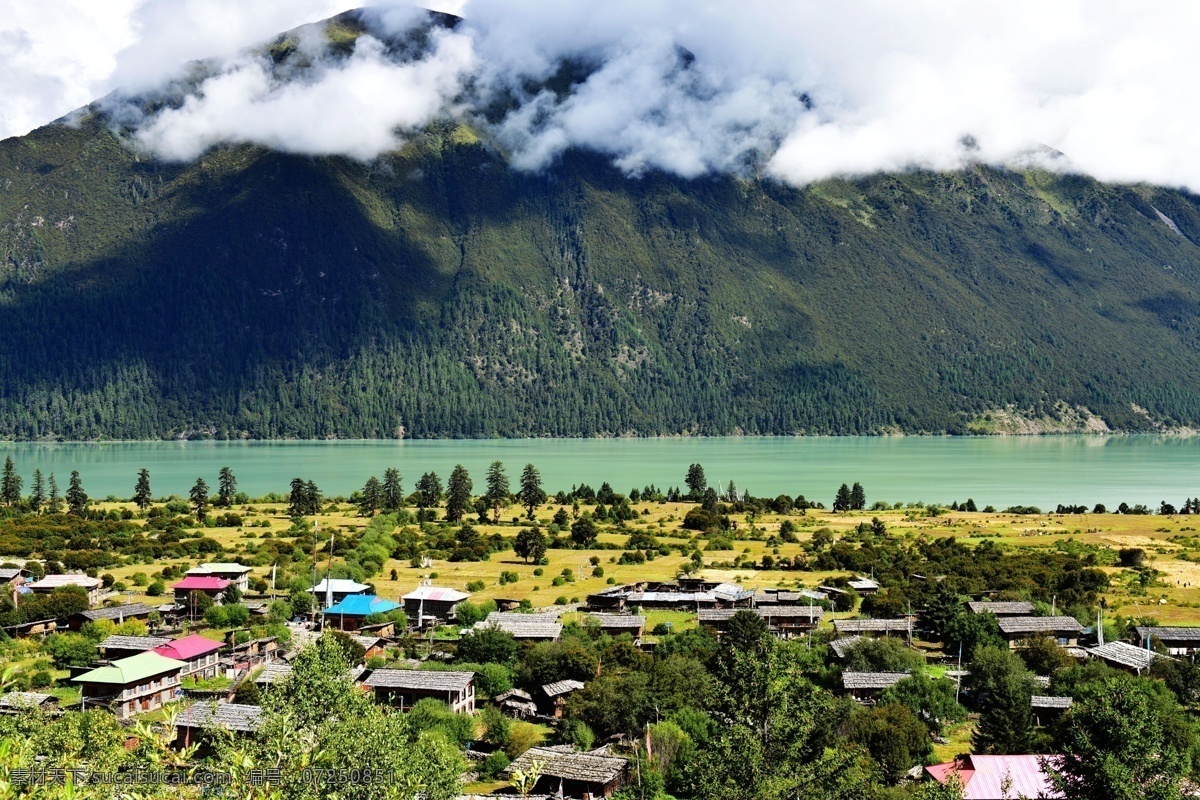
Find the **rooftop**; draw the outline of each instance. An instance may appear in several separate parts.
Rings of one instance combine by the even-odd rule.
[[[833,621],[835,629],[839,634],[846,633],[881,632],[892,633],[909,633],[912,627],[912,622],[904,617],[896,619],[842,619]]]
[[[187,571],[186,575],[204,575],[217,573],[222,574],[239,574],[251,572],[251,567],[246,566],[239,563],[223,562],[210,562],[202,564]]]
[[[132,635],[114,635],[108,637],[99,643],[98,647],[105,650],[111,649],[149,651],[171,641],[169,637],[140,636]]]
[[[258,729],[262,712],[258,706],[245,704],[198,702],[178,714],[175,727],[202,728],[215,727],[220,729],[243,732],[252,732]]]
[[[343,600],[325,610],[324,614],[331,615],[368,616],[372,614],[382,614],[400,608],[399,603],[372,595],[355,594],[346,596]]]
[[[0,708],[37,708],[49,701],[56,700],[52,695],[42,693],[15,691],[6,694],[0,697]]]
[[[100,579],[80,574],[58,574],[56,575],[47,575],[40,580],[26,585],[30,589],[36,591],[48,591],[65,586],[80,586],[86,589],[93,589],[99,587],[102,583]]]
[[[1138,670],[1147,669],[1154,658],[1162,658],[1158,654],[1122,641],[1113,641],[1103,645],[1086,649],[1087,654],[1092,657]]]
[[[508,770],[510,774],[516,770],[529,771],[535,761],[543,763],[540,775],[589,783],[607,784],[617,779],[628,767],[628,759],[620,757],[566,751],[543,747],[532,747],[509,765]]]
[[[198,575],[190,575],[171,587],[173,591],[217,591],[226,589],[231,584],[229,580],[212,576]]]
[[[904,679],[911,677],[911,673],[903,672],[843,672],[843,686],[847,689],[885,689]]]
[[[966,755],[961,760],[925,767],[929,775],[944,784],[951,773],[957,773],[963,787],[963,800],[993,800],[1004,797],[1061,797],[1052,788],[1040,765],[1043,756],[1031,755]]]
[[[74,683],[101,683],[125,686],[141,683],[147,679],[181,669],[187,665],[183,662],[163,656],[151,651],[113,661],[110,665],[96,668],[73,678]]]
[[[80,612],[81,616],[90,621],[95,621],[103,619],[119,620],[146,616],[156,608],[142,603],[133,603],[86,610]]]
[[[1178,641],[1193,641],[1200,640],[1200,628],[1194,627],[1139,626],[1134,630],[1144,640],[1148,634],[1154,639],[1165,642]]]
[[[418,601],[423,600],[457,603],[470,597],[470,594],[453,589],[430,586],[419,586],[411,592],[404,595],[401,599]]]
[[[633,629],[644,628],[647,619],[643,616],[627,614],[615,614],[593,613],[588,615],[584,618],[594,620],[603,628],[628,628]]]
[[[163,645],[154,648],[155,652],[166,657],[185,661],[220,650],[224,646],[222,642],[215,641],[197,634],[192,635],[169,641]]]
[[[700,609],[697,613],[698,622],[719,622],[728,620],[741,611],[749,611],[764,619],[801,618],[821,620],[825,611],[819,606],[810,607],[806,606],[769,606],[764,608],[744,609]]]
[[[486,619],[476,623],[474,627],[478,629],[493,627],[508,632],[516,638],[541,639],[553,640],[559,638],[563,625],[557,621],[557,613],[525,614],[514,612],[491,612]]]
[[[1006,634],[1035,633],[1050,633],[1069,632],[1078,633],[1082,631],[1082,625],[1072,616],[1058,616],[1032,617],[1000,617],[996,620],[1002,632]]]
[[[863,637],[858,635],[854,635],[837,639],[830,642],[830,647],[838,658],[844,658],[849,650],[856,644],[863,641]]]
[[[372,688],[391,688],[422,691],[465,691],[472,681],[475,673],[467,671],[429,671],[394,669],[378,669],[371,672],[363,684]]]
[[[27,574],[26,570],[19,568],[0,568],[0,581],[10,581],[22,574]]]
[[[875,580],[860,576],[859,578],[848,580],[848,585],[855,590],[877,590],[881,587]]]
[[[551,698],[566,694],[584,688],[585,684],[579,681],[568,679],[547,684],[542,686],[542,690],[547,696]]]
[[[369,590],[370,586],[358,583],[350,579],[344,579],[337,578],[333,579],[323,579],[313,586],[308,589],[309,593],[319,594],[323,594],[327,592],[327,583],[332,583],[331,589],[333,593],[340,594],[357,594],[365,592]]]
[[[1073,698],[1069,697],[1045,696],[1035,695],[1031,697],[1031,708],[1050,708],[1065,709],[1070,708],[1073,704]]]
[[[968,603],[968,607],[972,613],[978,614],[983,613],[990,613],[998,615],[1027,616],[1033,614],[1035,609],[1032,603],[1025,601],[974,601]]]
[[[267,664],[262,669],[254,678],[254,682],[258,684],[272,684],[281,681],[290,675],[292,671],[292,666],[285,664]]]

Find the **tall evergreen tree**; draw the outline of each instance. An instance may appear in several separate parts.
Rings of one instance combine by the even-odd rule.
[[[141,468],[139,472],[134,494],[132,499],[135,504],[143,511],[147,510],[152,504],[152,495],[149,471],[145,468]]]
[[[46,502],[46,492],[44,479],[40,468],[34,470],[30,501],[32,510],[36,513],[39,513]]]
[[[976,752],[996,754],[1027,753],[1034,731],[1030,699],[1035,689],[1034,681],[1022,661],[1005,647],[978,647],[972,660],[967,684],[975,696],[983,698],[984,707],[971,742]]]
[[[23,480],[17,472],[10,455],[6,457],[0,481],[0,498],[7,506],[15,506],[20,502]]]
[[[50,473],[48,481],[49,489],[49,493],[47,503],[47,513],[56,514],[62,510],[62,501],[54,473]]]
[[[379,502],[380,507],[389,512],[396,511],[404,507],[404,500],[402,486],[402,478],[398,470],[394,468],[387,468],[384,473]]]
[[[851,491],[848,485],[843,482],[836,495],[832,507],[833,512],[845,512],[851,509],[852,502]]]
[[[486,491],[484,497],[493,513],[493,522],[499,523],[500,509],[507,505],[509,501],[509,481],[502,462],[497,460],[492,462],[489,466],[486,478]]]
[[[323,498],[321,492],[315,482],[310,480],[304,483],[304,499],[306,515],[317,515],[320,511],[320,506]]]
[[[69,512],[74,515],[81,517],[85,516],[89,499],[82,487],[80,475],[78,471],[72,471],[70,476],[68,489],[66,493],[66,500]],[[53,484],[53,474],[51,478]]]
[[[210,503],[209,487],[202,477],[197,479],[189,494],[195,516],[198,522],[203,523],[207,520],[207,516]]]
[[[227,508],[233,506],[237,487],[237,480],[231,468],[227,466],[220,468],[219,474],[218,497],[217,504],[222,507]]]
[[[439,476],[434,472],[427,472],[421,476],[416,486],[418,494],[418,505],[423,509],[436,507],[442,498],[443,488]]]
[[[546,502],[547,497],[546,493],[542,488],[540,471],[531,463],[526,465],[522,473],[520,486],[519,497],[521,503],[526,509],[528,518],[533,520],[537,507]]]
[[[383,496],[383,489],[377,477],[371,476],[363,487],[359,503],[359,515],[367,517],[373,516],[379,508],[381,504]]]
[[[689,489],[688,499],[694,501],[699,500],[707,487],[707,483],[703,466],[697,462],[690,465],[685,478],[685,482]]]
[[[460,464],[455,466],[450,476],[447,489],[446,519],[453,522],[460,521],[470,507],[471,492],[473,485],[466,469]]]
[[[865,491],[860,483],[855,482],[851,488],[850,497],[850,508],[853,510],[864,510],[866,506],[866,500]]]
[[[300,476],[292,479],[290,487],[288,513],[291,518],[296,519],[304,516],[308,513],[309,505],[307,498],[306,487],[305,481]]]

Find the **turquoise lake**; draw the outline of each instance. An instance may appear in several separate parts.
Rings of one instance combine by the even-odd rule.
[[[1200,437],[1070,436],[1034,437],[878,437],[453,440],[354,441],[58,443],[0,444],[0,452],[11,455],[27,482],[35,468],[54,473],[63,491],[71,469],[80,471],[85,490],[94,498],[131,496],[138,469],[149,468],[155,495],[185,494],[200,475],[215,489],[220,467],[231,466],[242,490],[252,495],[286,491],[293,476],[315,481],[327,496],[346,495],[391,465],[402,471],[406,493],[424,471],[434,470],[445,480],[457,462],[467,467],[479,492],[489,462],[504,461],[514,489],[524,464],[536,464],[550,493],[585,481],[596,488],[607,479],[619,493],[652,483],[662,488],[681,485],[689,463],[701,462],[712,485],[731,482],[755,495],[799,494],[829,504],[840,483],[862,482],[869,500],[958,502],[972,497],[979,506],[1086,504],[1144,503],[1156,507],[1162,499],[1179,506],[1186,497],[1200,496]]]

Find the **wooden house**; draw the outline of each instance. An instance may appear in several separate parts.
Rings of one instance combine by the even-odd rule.
[[[515,687],[494,697],[493,701],[500,710],[507,715],[517,719],[524,719],[538,715],[538,707],[529,693]]]
[[[180,673],[180,678],[191,678],[195,680],[204,680],[214,678],[218,675],[218,654],[223,646],[222,642],[211,640],[196,633],[177,639],[170,640],[166,643],[155,647],[153,651],[163,656],[184,662],[185,666]]]
[[[507,769],[509,776],[516,771],[529,772],[536,762],[541,764],[540,776],[533,791],[555,796],[596,800],[610,797],[629,781],[630,763],[628,759],[607,754],[584,753],[576,752],[568,746],[556,747],[532,747],[511,763]]]
[[[837,619],[833,621],[834,627],[839,636],[863,636],[868,637],[897,635],[906,637],[911,639],[914,625],[913,621],[909,618],[896,618],[894,619]]]
[[[561,718],[568,698],[570,694],[585,687],[583,682],[569,679],[543,685],[540,689],[542,703],[539,703],[539,711],[546,716]]]
[[[998,617],[997,623],[1003,636],[1012,650],[1025,646],[1029,640],[1048,637],[1054,639],[1060,647],[1077,647],[1079,635],[1082,631],[1082,625],[1071,616],[1047,616],[1045,617]]]
[[[38,620],[34,620],[2,627],[7,636],[15,638],[38,637],[43,638],[57,631],[57,620],[52,618]]]
[[[226,580],[243,592],[249,591],[249,576],[252,568],[238,563],[204,563],[187,571],[185,576],[213,577]]]
[[[279,660],[281,653],[277,637],[261,637],[240,643],[226,642],[230,652],[219,661],[219,668],[225,672],[226,677],[234,679],[259,666],[273,664]]]
[[[322,611],[325,624],[344,632],[360,631],[366,618],[373,615],[381,615],[400,608],[399,603],[372,595],[350,595],[335,605]]]
[[[114,661],[109,665],[98,667],[71,679],[81,687],[83,708],[88,708],[100,705],[111,709],[119,719],[126,720],[137,714],[156,710],[175,698],[180,685],[179,674],[186,664],[150,651]]]
[[[1139,647],[1146,648],[1148,639],[1151,643],[1159,643],[1165,647],[1169,655],[1176,656],[1190,656],[1200,651],[1200,628],[1195,627],[1139,626],[1135,628],[1136,634],[1136,641]]]
[[[1022,616],[1032,616],[1035,610],[1034,605],[1026,601],[972,601],[967,604],[970,613],[975,614],[989,613],[999,617]]]
[[[34,711],[54,712],[58,709],[58,699],[52,695],[43,693],[15,691],[0,696],[0,714],[19,714]]]
[[[844,691],[856,700],[862,703],[873,702],[876,696],[882,691],[911,676],[908,672],[859,672],[845,671],[842,677]]]
[[[636,641],[642,638],[647,618],[643,616],[630,614],[617,614],[595,613],[584,616],[584,622],[594,621],[603,633],[613,636],[628,634]]]
[[[113,661],[153,650],[172,641],[169,637],[112,635],[106,638],[97,645],[102,659],[106,661]]]
[[[864,596],[876,594],[880,591],[880,586],[874,579],[861,576],[856,577],[847,582],[850,588],[854,589],[859,595]]]
[[[533,613],[509,612],[491,612],[486,619],[475,623],[475,629],[497,628],[510,634],[518,640],[531,641],[555,641],[560,637],[563,626],[557,621],[559,612]]]
[[[257,706],[245,704],[205,702],[196,702],[178,714],[175,721],[175,735],[174,744],[176,748],[183,748],[203,740],[206,731],[217,730],[230,732],[236,735],[256,732],[261,721],[262,710]]]
[[[1036,725],[1043,726],[1050,724],[1058,720],[1073,704],[1073,698],[1069,697],[1045,696],[1033,695],[1031,699],[1031,708]]]
[[[406,710],[421,699],[432,698],[445,702],[455,713],[473,713],[475,709],[475,699],[474,672],[460,671],[428,671],[397,669],[378,669],[371,671],[363,682],[364,686],[374,691],[377,701]]]
[[[68,620],[68,624],[71,630],[78,631],[88,622],[97,622],[101,620],[109,620],[118,625],[131,620],[140,620],[147,621],[151,613],[155,611],[154,607],[141,603],[129,603],[84,610],[73,615]]]
[[[1136,674],[1141,674],[1149,669],[1152,661],[1165,657],[1159,654],[1122,641],[1113,641],[1102,645],[1085,649],[1088,657],[1102,660],[1112,667]]]
[[[803,635],[816,628],[825,613],[820,606],[769,606],[749,609],[765,621],[771,633],[780,638],[788,638],[795,635]],[[699,624],[720,634],[727,632],[731,618],[744,609],[720,608],[716,609],[702,609],[697,612]]]
[[[448,588],[436,587],[425,583],[401,598],[406,615],[411,623],[419,628],[452,619],[454,606],[470,597],[468,593]]]
[[[81,574],[58,574],[56,575],[47,575],[35,582],[25,584],[25,588],[37,594],[48,594],[56,589],[69,586],[78,586],[86,591],[89,606],[98,605],[104,593],[102,580]]]
[[[375,656],[381,656],[385,654],[386,647],[388,643],[387,639],[381,636],[369,635],[352,635],[351,639],[364,648],[364,660],[369,659]]]

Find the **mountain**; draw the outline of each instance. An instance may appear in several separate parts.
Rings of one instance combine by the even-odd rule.
[[[792,188],[763,177],[626,177],[600,156],[574,150],[544,174],[513,170],[480,128],[456,121],[437,122],[374,163],[291,155],[249,146],[222,146],[189,164],[162,163],[136,151],[111,116],[97,107],[0,145],[0,436],[24,439],[219,437],[441,437],[942,432],[1097,429],[1156,430],[1200,426],[1200,197],[1151,186],[1106,185],[1084,177],[979,166],[953,173],[910,172]]]

